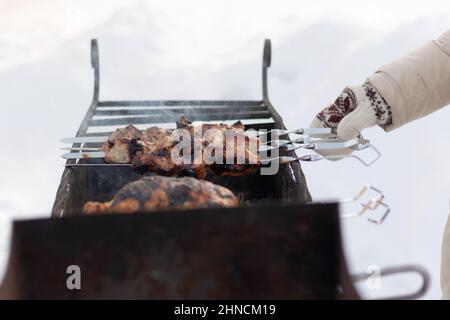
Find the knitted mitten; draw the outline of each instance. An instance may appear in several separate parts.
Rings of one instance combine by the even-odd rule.
[[[332,105],[325,108],[317,114],[311,123],[309,127],[328,127],[337,129],[337,135],[340,139],[347,140],[357,137],[362,130],[371,126],[378,125],[384,128],[392,123],[392,113],[390,107],[378,91],[368,81],[363,84],[358,86],[346,87]],[[338,155],[351,153],[352,149],[339,149],[318,152],[323,155]]]

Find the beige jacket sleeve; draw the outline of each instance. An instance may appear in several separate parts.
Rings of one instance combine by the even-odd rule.
[[[450,29],[436,40],[430,42],[401,58],[383,66],[367,79],[379,91],[391,108],[392,112],[392,124],[385,128],[386,131],[390,131],[416,119],[423,117],[449,104],[450,104]]]

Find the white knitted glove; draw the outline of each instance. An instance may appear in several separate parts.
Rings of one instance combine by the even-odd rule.
[[[390,107],[375,87],[366,81],[363,85],[346,87],[333,104],[319,112],[309,126],[315,128],[322,127],[337,128],[337,135],[339,139],[348,140],[357,137],[363,129],[376,125],[378,125],[384,128],[392,123],[392,113]],[[325,150],[317,151],[322,155],[339,155],[352,153],[352,149],[346,148],[345,149]]]

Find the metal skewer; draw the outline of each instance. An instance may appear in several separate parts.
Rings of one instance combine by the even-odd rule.
[[[63,150],[76,151],[99,151],[103,150],[99,147],[62,147],[59,149]]]
[[[252,136],[259,137],[265,135],[271,134],[275,134],[278,136],[286,135],[290,134],[309,135],[325,135],[334,134],[335,130],[331,128],[301,128],[294,130],[274,129],[265,132],[257,131],[252,132]]]
[[[382,191],[370,185],[365,185],[353,198],[345,198],[337,200],[340,205],[339,212],[340,210],[340,218],[344,219],[351,218],[355,218],[363,216],[367,216],[367,220],[372,223],[379,225],[384,222],[390,212],[390,206],[384,202],[385,197]],[[322,203],[322,201],[315,201],[312,203]]]
[[[303,143],[299,143],[296,141],[305,141],[303,140],[296,140],[283,142],[279,143],[275,143],[275,145],[259,145],[259,151],[268,151],[276,149],[282,148],[289,151],[298,149],[300,148],[318,150],[325,150],[336,149],[351,148],[357,150],[361,150],[361,148],[365,147],[368,142],[368,140],[358,138],[347,140],[347,141],[336,139],[321,139],[315,140],[311,139],[310,142]]]
[[[276,134],[279,136],[290,134],[305,135],[305,136],[316,135],[324,135],[335,136],[335,130],[331,128],[301,128],[299,129],[293,130],[273,129],[269,131],[245,131],[245,134],[249,136],[258,137],[270,134]],[[105,142],[108,138],[108,136],[83,136],[81,137],[74,137],[64,138],[59,141],[67,144],[78,143],[101,143]]]
[[[62,158],[67,159],[88,159],[99,158],[103,158],[106,156],[104,152],[100,151],[98,152],[85,152],[71,153],[67,153],[62,155]]]
[[[108,140],[108,136],[82,136],[84,137],[79,137],[65,138],[61,139],[60,142],[68,144],[77,143],[102,143]]]
[[[378,218],[370,217],[367,220],[371,222],[377,224],[381,224],[386,218],[390,212],[390,207],[384,201],[385,196],[380,190],[370,185],[365,185],[352,199],[341,199],[339,202],[343,204],[353,203],[359,205],[359,210],[352,212],[343,213],[339,216],[342,218],[349,218],[358,217],[363,215],[369,212],[373,212],[380,208],[382,213]],[[360,202],[364,194],[368,193],[370,191],[374,192],[376,196],[371,198],[366,202]]]
[[[129,167],[133,166],[130,164],[126,164],[110,163],[72,163],[68,163],[64,165],[67,167],[100,167],[104,166],[113,167]]]
[[[300,138],[295,140],[274,140],[269,142],[273,144],[263,143],[259,143],[259,151],[268,151],[276,149],[283,148],[286,150],[295,150],[300,148],[313,149],[332,149],[347,148],[355,146],[361,143],[359,139],[354,139],[346,141],[341,140],[337,139],[317,139],[311,138],[307,139],[303,138]],[[102,151],[101,147],[63,147],[59,149],[65,150],[76,151]]]
[[[371,161],[366,161],[360,157],[354,154],[336,155],[330,155],[324,156],[317,154],[310,154],[297,157],[289,156],[283,156],[264,159],[260,159],[261,164],[266,164],[275,161],[282,163],[289,163],[295,161],[315,162],[324,159],[333,160],[347,158],[355,158],[366,166],[372,165],[381,155],[379,151],[370,144],[369,140],[364,139],[361,134],[356,138],[346,141],[337,138],[334,129],[330,128],[302,128],[294,130],[273,129],[267,132],[261,132],[251,131],[254,136],[261,137],[269,133],[274,133],[278,135],[286,135],[291,133],[301,135],[301,136],[294,140],[282,139],[275,139],[268,142],[259,143],[258,148],[258,152],[263,152],[272,151],[281,148],[288,151],[296,150],[301,148],[319,151],[320,150],[332,150],[349,148],[358,151],[371,147],[375,151],[376,157]],[[61,149],[73,151],[82,151],[63,154],[63,159],[85,159],[104,158],[105,154],[100,147],[84,147],[74,146]],[[100,143],[107,140],[108,136],[86,136],[84,137],[65,138],[60,141],[66,143]]]
[[[376,155],[371,161],[367,161],[357,155],[353,154],[339,155],[330,155],[324,156],[317,154],[311,154],[303,155],[298,157],[288,156],[282,156],[270,158],[261,158],[260,163],[264,165],[268,164],[274,161],[277,161],[282,164],[285,164],[296,161],[313,162],[325,159],[332,160],[337,160],[347,158],[353,158],[357,160],[367,167],[371,166],[375,162],[377,161],[381,154],[374,146],[369,143],[363,146],[357,146],[355,150],[360,150],[363,148],[370,148],[375,151]],[[61,156],[65,159],[82,159],[105,158],[105,152],[86,152],[84,153],[67,153]],[[73,164],[66,164],[66,166],[102,166],[107,165],[112,166],[116,165],[123,166],[128,166],[131,164],[79,164],[75,163]]]
[[[359,150],[368,147],[368,141],[364,139],[362,144],[360,137],[346,141],[338,140],[319,140],[307,143],[296,143],[289,140],[289,143],[281,144],[278,146],[274,146],[260,145],[258,149],[259,152],[270,151],[281,148],[281,147],[288,151],[296,150],[301,148],[313,150],[324,150],[348,148],[355,150]],[[63,148],[73,151],[83,151],[79,152],[68,153],[61,155],[65,159],[80,159],[101,158],[105,158],[105,154],[100,148],[78,147],[73,148]],[[289,160],[285,157],[284,161],[291,162],[296,160]],[[298,159],[302,161],[316,161],[321,159],[313,160],[306,160]],[[276,161],[275,157],[269,161]],[[289,158],[296,159],[291,157]]]

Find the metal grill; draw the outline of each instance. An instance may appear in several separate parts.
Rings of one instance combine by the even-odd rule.
[[[270,102],[268,95],[267,81],[268,69],[271,63],[271,43],[267,38],[264,43],[262,73],[262,100],[137,100],[99,101],[100,81],[99,55],[97,39],[92,39],[91,44],[91,65],[94,71],[94,92],[92,102],[80,126],[76,136],[106,136],[118,127],[132,124],[139,127],[158,126],[168,128],[175,127],[175,122],[183,115],[187,117],[192,121],[207,122],[233,122],[238,120],[242,121],[247,129],[265,129],[269,130],[274,128],[285,129],[282,119]],[[127,182],[140,177],[129,168],[79,168],[65,168],[56,197],[52,215],[57,216],[67,215],[68,211],[79,211],[83,201],[91,200],[106,201],[110,199],[117,190]],[[225,178],[210,177],[208,180],[224,185],[246,199],[269,199],[296,200],[302,202],[310,201],[310,197],[299,162],[284,165],[277,175],[268,177],[254,176],[229,179]],[[98,159],[80,159],[79,163],[92,163],[104,160]],[[84,147],[99,147],[100,143],[84,144]],[[67,164],[74,164],[77,160],[67,160]],[[74,148],[81,147],[81,144],[73,144]]]

